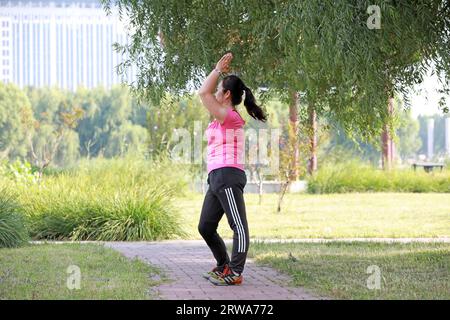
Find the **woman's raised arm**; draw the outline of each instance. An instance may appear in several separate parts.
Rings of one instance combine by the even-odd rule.
[[[229,65],[233,57],[231,53],[227,53],[217,62],[216,67],[208,76],[203,83],[198,93],[203,104],[208,110],[218,121],[222,122],[225,118],[226,114],[226,110],[217,100],[214,94],[214,90],[216,89],[218,79],[221,73],[229,71]]]

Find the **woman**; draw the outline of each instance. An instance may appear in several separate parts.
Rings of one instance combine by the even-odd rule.
[[[266,116],[261,108],[255,103],[255,99],[250,89],[245,86],[241,79],[234,75],[226,76],[219,84],[214,95],[219,75],[229,71],[229,66],[233,57],[230,52],[221,58],[213,71],[209,74],[199,91],[200,98],[203,104],[215,119],[209,124],[206,133],[208,140],[207,161],[208,181],[209,187],[204,200],[198,230],[211,250],[218,264],[210,271],[202,275],[216,285],[240,285],[243,280],[242,276],[249,246],[249,236],[243,192],[244,187],[247,181],[244,169],[244,144],[245,140],[243,127],[245,123],[236,108],[242,101],[243,94],[245,94],[244,104],[248,113],[255,119],[265,122]],[[225,212],[229,224],[234,233],[231,260],[229,257],[224,242],[217,232],[217,226]]]

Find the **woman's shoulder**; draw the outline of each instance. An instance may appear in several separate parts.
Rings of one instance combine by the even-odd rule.
[[[223,127],[232,128],[236,128],[241,127],[245,124],[245,120],[241,117],[240,113],[236,110],[231,108],[229,108],[227,112],[227,114],[222,125]]]
[[[237,115],[241,121],[245,124],[245,120],[243,118],[237,110],[233,110],[234,113],[237,114]]]

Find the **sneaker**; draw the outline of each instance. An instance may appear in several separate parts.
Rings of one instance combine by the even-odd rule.
[[[237,274],[233,273],[231,269],[227,268],[224,273],[223,273],[216,277],[210,277],[209,280],[214,284],[218,286],[241,285],[243,281],[243,277],[241,274]]]
[[[213,278],[219,277],[222,273],[228,269],[228,265],[223,266],[225,267],[216,267],[211,270],[211,271],[203,273],[203,275],[202,276],[206,279],[210,279],[208,278],[215,277]]]

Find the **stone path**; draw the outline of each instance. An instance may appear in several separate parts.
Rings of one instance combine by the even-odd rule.
[[[237,300],[241,299],[250,300],[289,300],[320,299],[300,288],[288,287],[289,278],[271,268],[256,266],[252,260],[248,258],[244,272],[244,283],[240,286],[220,287],[212,284],[202,277],[202,273],[211,269],[214,265],[215,261],[209,249],[203,241],[191,240],[181,241],[145,242],[113,242],[105,243],[106,246],[117,250],[129,258],[137,257],[165,271],[166,275],[174,281],[152,288],[160,299],[179,300],[206,300],[210,299],[217,300]]]

